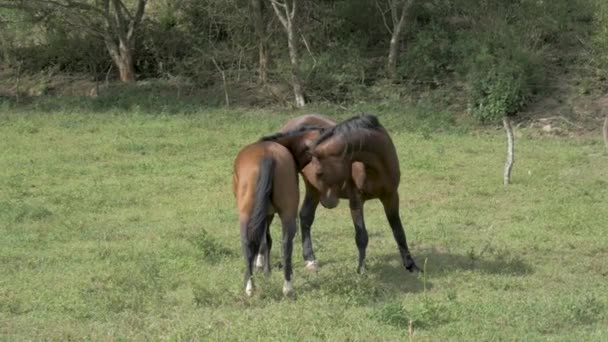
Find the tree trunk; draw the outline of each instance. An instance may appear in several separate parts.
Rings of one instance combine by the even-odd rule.
[[[400,45],[401,29],[404,19],[403,15],[398,23],[393,29],[390,42],[388,59],[387,70],[387,75],[391,81],[395,80],[397,75],[397,61]]]
[[[305,100],[303,92],[303,88],[301,82],[299,78],[299,66],[297,45],[293,30],[293,26],[290,24],[290,29],[288,33],[288,44],[291,66],[291,70],[292,82],[296,104],[296,107],[301,108],[305,106]]]
[[[281,3],[276,0],[271,0],[271,3],[276,14],[283,26],[287,35],[288,40],[289,58],[290,56],[292,85],[294,92],[296,107],[301,108],[305,106],[305,100],[303,88],[299,76],[299,66],[297,44],[297,40],[295,36],[296,28],[294,22],[295,17],[297,0],[293,0],[292,5],[289,7],[289,0],[285,0],[285,2]],[[281,7],[282,11],[278,8]]]
[[[398,1],[391,1],[390,9],[393,20],[393,28],[392,28],[387,65],[387,76],[392,81],[396,79],[397,73],[397,61],[400,47],[401,35],[404,25],[407,12],[413,0],[405,0],[402,5],[400,13],[399,10]],[[399,16],[397,16],[398,12]]]
[[[511,175],[514,162],[514,136],[510,118],[507,116],[503,116],[503,125],[505,129],[507,136],[507,157],[504,170],[504,180],[503,178],[504,185],[509,185],[511,181]]]
[[[135,81],[135,72],[133,62],[132,54],[129,48],[120,54],[119,60],[115,62],[119,70],[119,74],[121,82],[129,83]]]
[[[129,13],[122,0],[111,0],[112,6],[110,6],[110,0],[104,0],[104,8],[107,26],[104,35],[105,43],[114,63],[118,67],[120,80],[126,83],[130,83],[136,81],[133,53],[135,42],[135,31],[141,22],[143,17],[147,0],[137,0],[136,8],[134,13]]]
[[[109,52],[114,63],[119,71],[119,76],[121,81],[128,83],[135,81],[135,74],[132,53],[132,51],[128,43],[121,41],[118,46],[109,36],[105,38],[106,47]]]
[[[268,61],[269,61],[268,55],[268,51],[266,41],[266,36],[264,27],[263,16],[263,5],[262,0],[251,0],[252,12],[252,16],[253,24],[256,35],[258,39],[258,50],[259,54],[258,69],[258,80],[261,84],[265,84],[267,80]]]

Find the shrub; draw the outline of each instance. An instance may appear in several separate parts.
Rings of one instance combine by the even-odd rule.
[[[514,59],[510,60],[503,57],[492,56],[483,49],[477,56],[478,65],[469,72],[468,79],[472,90],[471,94],[472,114],[480,121],[484,122],[495,121],[505,115],[515,113],[526,104],[532,93],[533,86],[530,74],[533,65],[525,58],[520,60]]]

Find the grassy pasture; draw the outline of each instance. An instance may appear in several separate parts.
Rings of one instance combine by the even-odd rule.
[[[193,110],[185,113],[153,115],[133,109],[81,113],[38,110],[14,111],[7,107],[0,114],[0,340],[297,340],[368,341],[521,340],[608,341],[608,161],[599,138],[538,138],[524,131],[517,140],[513,186],[502,187],[504,138],[501,131],[442,132],[418,131],[404,124],[408,113],[377,112],[392,134],[401,162],[401,215],[413,255],[421,267],[426,263],[426,276],[408,274],[399,263],[397,248],[378,201],[366,203],[366,221],[370,237],[367,274],[355,274],[357,252],[346,202],[333,210],[318,209],[312,236],[321,267],[319,274],[309,274],[303,268],[299,233],[294,251],[296,300],[281,297],[281,272],[275,268],[271,278],[257,277],[258,293],[251,299],[245,297],[242,288],[243,268],[231,182],[232,161],[240,147],[276,130],[293,115],[249,110]],[[272,252],[275,263],[280,258],[278,242]],[[276,219],[272,231],[277,242],[279,227]]]

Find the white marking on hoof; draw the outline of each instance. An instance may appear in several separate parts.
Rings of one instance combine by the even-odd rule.
[[[292,281],[285,281],[283,288],[283,293],[285,296],[289,296],[293,294],[294,292],[291,282]]]
[[[258,254],[256,259],[255,266],[259,268],[262,268],[264,265],[264,256],[262,254]]]
[[[305,268],[310,271],[318,271],[319,265],[318,267],[318,262],[315,260],[311,260],[313,261],[306,261],[305,264]]]
[[[253,292],[253,287],[254,289],[253,282],[250,278],[247,282],[245,291],[247,295],[248,296],[252,296]]]

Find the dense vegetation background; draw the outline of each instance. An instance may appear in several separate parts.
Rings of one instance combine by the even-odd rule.
[[[470,118],[484,122],[498,119],[503,115],[524,111],[557,114],[570,120],[589,121],[596,127],[600,106],[593,106],[606,91],[608,67],[608,4],[600,0],[509,1],[431,0],[386,0],[288,1],[288,5],[295,3],[294,40],[298,52],[298,66],[295,70],[290,62],[286,32],[270,1],[248,0],[160,0],[147,2],[142,20],[135,28],[130,42],[135,78],[182,99],[192,97],[207,105],[260,105],[293,103],[292,70],[302,84],[306,102],[350,105],[363,102],[381,105],[424,102],[449,112],[456,118]],[[43,0],[1,0],[0,39],[3,102],[30,96],[66,94],[107,95],[113,81],[122,77],[102,32],[118,32],[97,10],[107,3],[108,14],[120,13],[127,21],[137,15],[137,0],[110,1],[66,0],[54,2]],[[403,13],[393,74],[387,67],[391,36]],[[115,97],[125,93],[124,89],[110,94]],[[266,62],[266,72],[260,69],[261,60]]]

